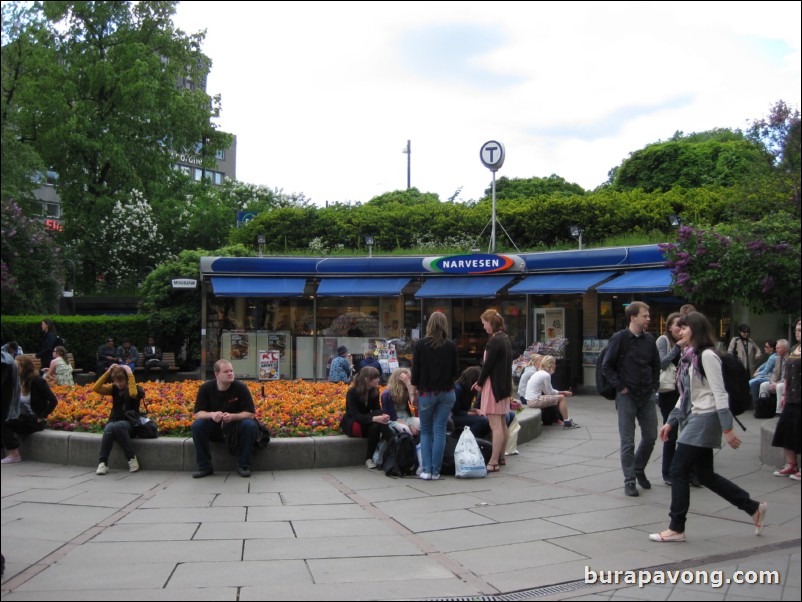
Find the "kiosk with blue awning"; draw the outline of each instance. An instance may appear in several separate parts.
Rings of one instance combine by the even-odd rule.
[[[643,246],[511,254],[472,253],[437,257],[407,256],[339,257],[203,257],[200,263],[202,300],[202,370],[208,376],[215,360],[224,356],[234,363],[237,374],[245,378],[258,378],[258,356],[264,351],[281,354],[281,378],[326,379],[328,361],[339,346],[346,346],[358,362],[364,352],[392,343],[401,366],[410,360],[413,340],[424,335],[428,316],[437,311],[446,314],[464,366],[480,363],[486,335],[479,316],[488,308],[496,308],[503,316],[516,354],[538,341],[563,336],[569,340],[568,353],[576,355],[571,361],[581,362],[582,349],[620,327],[624,304],[647,292],[657,304],[670,288],[671,276],[658,245]],[[672,309],[653,311],[653,320],[659,328],[659,317]],[[581,379],[581,363],[574,372]]]

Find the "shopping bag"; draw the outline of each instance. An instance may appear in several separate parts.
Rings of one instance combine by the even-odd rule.
[[[474,436],[469,427],[465,427],[459,439],[454,452],[455,474],[456,478],[481,478],[486,476],[487,472],[484,458]]]
[[[505,455],[518,455],[517,445],[518,437],[521,427],[516,415],[508,426],[508,433],[505,452]]]

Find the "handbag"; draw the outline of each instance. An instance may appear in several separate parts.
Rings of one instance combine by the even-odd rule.
[[[669,365],[664,369],[660,371],[658,393],[664,393],[671,392],[676,390],[676,367],[673,363],[669,363]]]
[[[134,410],[127,410],[124,415],[125,420],[129,422],[133,428],[133,437],[143,439],[153,439],[158,438],[159,434],[158,426],[154,420],[150,419],[147,415],[143,415]],[[148,412],[147,404],[142,399],[146,412]]]
[[[454,453],[455,475],[458,478],[481,478],[486,477],[487,471],[484,457],[470,428],[466,426],[459,438]]]
[[[512,420],[508,426],[508,436],[505,451],[505,455],[518,455],[517,445],[518,437],[521,427],[516,415]]]

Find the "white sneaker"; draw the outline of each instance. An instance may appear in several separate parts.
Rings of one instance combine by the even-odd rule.
[[[422,472],[418,475],[420,480],[432,480],[432,474],[430,473]]]
[[[440,474],[432,474],[431,479],[431,480],[435,481],[437,480],[441,480],[441,478]]]
[[[129,468],[129,472],[136,472],[140,470],[140,467],[137,459],[134,455],[128,462]]]
[[[376,464],[370,458],[365,461],[365,464],[368,469],[374,469],[376,468]]]
[[[106,463],[102,462],[98,465],[96,472],[97,475],[103,475],[107,474],[108,470],[108,467]]]

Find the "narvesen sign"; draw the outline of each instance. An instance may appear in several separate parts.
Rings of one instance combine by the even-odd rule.
[[[429,258],[424,259],[423,266],[427,271],[454,274],[485,274],[506,271],[522,271],[525,264],[522,258],[515,255],[483,254],[473,254],[469,255],[458,255]]]
[[[173,289],[195,289],[197,286],[197,280],[193,279],[183,278],[178,278],[176,279],[172,279],[171,283]]]

